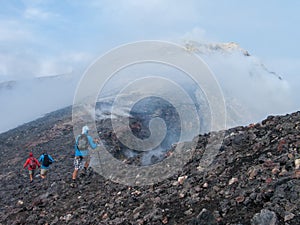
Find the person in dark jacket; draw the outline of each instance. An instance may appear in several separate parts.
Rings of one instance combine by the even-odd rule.
[[[33,177],[36,169],[40,167],[41,166],[38,160],[34,157],[32,152],[29,153],[29,158],[28,158],[23,166],[24,170],[27,166],[29,172],[30,182],[33,182]]]

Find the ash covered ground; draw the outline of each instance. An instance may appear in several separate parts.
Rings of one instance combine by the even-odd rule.
[[[199,164],[207,147],[208,139],[218,133],[206,133],[195,138],[197,147],[193,149],[193,156],[181,170],[169,178],[153,185],[143,186],[129,186],[116,183],[103,177],[90,169],[85,176],[80,176],[75,186],[71,183],[71,175],[73,171],[74,138],[71,114],[71,107],[53,113],[0,135],[1,180],[0,197],[0,224],[225,224],[238,224],[242,225],[255,224],[285,224],[296,225],[300,224],[300,202],[299,198],[300,190],[300,112],[282,116],[270,116],[260,123],[232,128],[226,131],[223,143],[212,163],[207,170],[203,170]],[[109,120],[105,119],[97,122],[99,134],[104,142],[111,147],[111,154],[119,160],[126,163],[139,165],[141,157],[134,154],[126,155],[124,147],[115,139]],[[37,158],[45,150],[49,152],[56,161],[52,166],[46,179],[36,177],[33,183],[29,183],[28,170],[21,170],[30,150]],[[137,115],[131,119],[131,130],[142,138],[148,135],[148,131]],[[150,157],[150,164],[165,158]],[[165,148],[167,154],[169,147],[176,143],[165,142]],[[177,117],[173,113],[172,118]]]

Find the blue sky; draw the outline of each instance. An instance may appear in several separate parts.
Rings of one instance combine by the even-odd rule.
[[[47,75],[85,69],[94,59],[120,44],[147,39],[155,39],[173,41],[179,41],[185,38],[191,38],[197,41],[220,42],[236,42],[242,47],[265,62],[270,69],[279,73],[283,76],[293,80],[300,69],[300,31],[298,27],[300,20],[299,10],[300,2],[296,1],[267,0],[263,1],[254,0],[250,1],[230,0],[189,0],[185,1],[171,0],[89,0],[85,1],[73,0],[58,1],[50,0],[1,0],[0,15],[0,77],[7,79],[15,77]]]

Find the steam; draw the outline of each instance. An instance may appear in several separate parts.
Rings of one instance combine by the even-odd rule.
[[[72,104],[73,97],[77,82],[75,78],[64,75],[66,76],[37,78],[5,82],[0,83],[0,98],[1,108],[0,115],[1,121],[0,132],[6,131],[27,122],[31,121],[48,113]]]
[[[261,61],[234,43],[222,44],[211,44],[203,45],[196,42],[192,42],[189,46],[195,53],[202,57],[214,73],[221,87],[225,97],[228,117],[228,121],[227,126],[230,127],[238,125],[246,125],[254,122],[258,122],[271,114],[281,114],[290,112],[295,106],[292,96],[292,91],[289,83],[279,75],[268,70]]]
[[[191,41],[186,44],[187,50],[196,54],[205,61],[213,72],[223,92],[226,101],[227,113],[227,127],[231,127],[239,125],[246,125],[260,121],[271,114],[282,114],[291,112],[296,104],[293,99],[291,86],[282,76],[268,70],[261,61],[234,43],[214,44],[203,44]],[[183,86],[185,90],[193,96],[195,103],[204,104],[205,100],[200,88],[190,80],[187,75],[173,68],[160,64],[144,64],[142,65],[136,65],[119,72],[113,76],[103,90],[104,93],[110,93],[106,96],[112,96],[119,92],[123,86],[142,76],[146,76],[150,74],[155,74],[173,80]]]
[[[187,50],[199,55],[208,65],[215,75],[224,94],[227,110],[227,126],[246,125],[250,123],[257,122],[263,119],[270,114],[281,114],[291,112],[297,105],[291,91],[291,86],[284,78],[284,74],[278,75],[269,71],[260,60],[255,57],[250,55],[244,50],[237,45],[232,43],[226,44],[204,44],[190,41],[186,43]],[[1,77],[3,82],[0,85],[1,120],[0,133],[37,118],[49,112],[72,104],[74,93],[80,76],[72,73],[67,75],[54,76],[50,78],[45,77],[37,78],[30,76],[10,82],[7,76]],[[111,101],[121,88],[126,84],[142,76],[157,75],[173,80],[181,85],[187,92],[191,94],[195,102],[199,101],[202,108],[205,108],[204,100],[201,91],[186,75],[172,67],[163,65],[138,65],[124,71],[120,71],[118,75],[112,77],[110,81],[102,90],[100,101]],[[6,65],[10,65],[13,77],[20,78],[20,74],[26,74],[26,71],[20,71],[19,67],[14,69],[8,57]],[[110,110],[110,104],[107,104],[106,108],[97,112],[98,119],[108,117]],[[34,62],[27,63],[26,57],[20,57],[20,64],[22,61],[28,65],[22,67],[28,68],[29,72],[35,67]],[[85,63],[91,56],[81,55],[76,57],[80,60],[85,59]],[[120,109],[120,114],[127,115],[130,109]],[[0,70],[3,75],[8,67],[0,66]],[[43,67],[48,71],[52,66],[46,63]]]

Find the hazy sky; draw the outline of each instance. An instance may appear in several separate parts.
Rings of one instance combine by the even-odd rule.
[[[72,104],[77,80],[71,82],[66,78],[54,80],[49,83],[44,83],[27,78],[68,73],[69,74],[81,75],[94,60],[111,49],[130,42],[146,40],[160,40],[176,42],[182,44],[187,40],[210,43],[236,42],[245,50],[265,64],[270,71],[274,71],[288,82],[292,97],[285,97],[284,91],[268,80],[261,84],[260,90],[266,90],[268,86],[275,93],[274,98],[277,102],[293,102],[293,110],[299,110],[300,80],[299,76],[300,66],[300,31],[298,27],[300,23],[300,1],[292,0],[253,0],[249,1],[237,0],[85,0],[0,0],[0,86],[2,81],[21,79],[26,79],[12,89],[0,90],[0,104],[7,106],[1,109],[0,117],[4,118],[0,124],[0,132],[18,125],[61,107]],[[270,95],[266,94],[259,95],[257,81],[251,89],[242,76],[249,72],[245,66],[248,62],[233,58],[222,58],[217,61],[210,62],[221,75],[226,78],[234,74],[241,77],[232,77],[224,80],[229,84],[229,90],[238,89],[233,93],[240,97],[243,92],[246,98],[255,102],[251,105],[264,109],[266,114],[278,111],[267,105],[256,101]],[[290,112],[290,108],[285,108],[279,104],[272,104],[285,111]]]
[[[73,0],[58,1],[50,0],[0,0],[0,80],[15,77],[48,75],[52,74],[63,73],[85,68],[96,58],[112,48],[128,42],[150,39],[155,39],[173,41],[179,41],[189,38],[199,41],[226,42],[237,42],[240,46],[259,58],[267,64],[268,68],[289,79],[295,79],[300,68],[300,30],[298,26],[300,22],[300,2],[295,0],[284,1],[280,0],[251,1],[229,0],[117,0],[89,0],[85,1]]]

